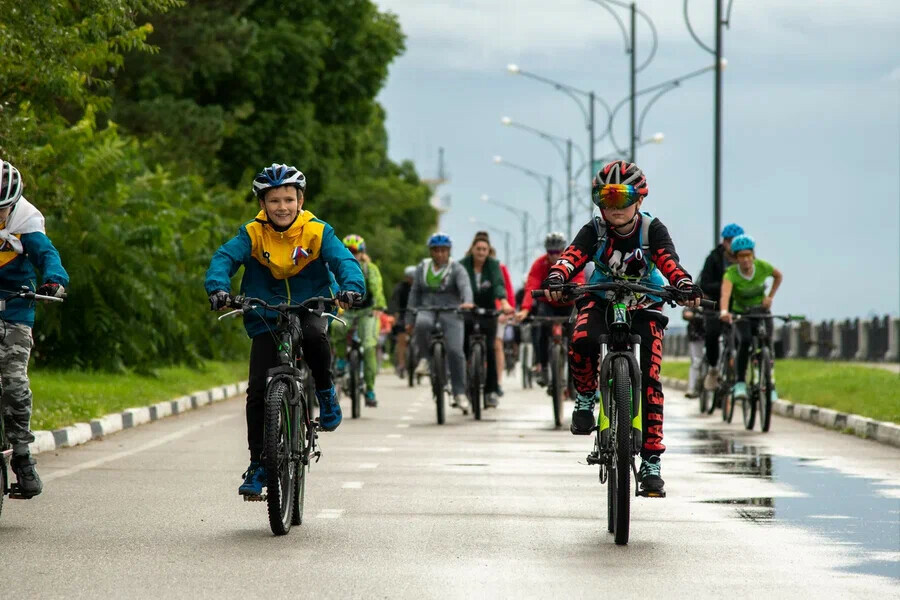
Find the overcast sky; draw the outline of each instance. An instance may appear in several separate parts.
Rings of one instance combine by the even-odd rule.
[[[806,314],[814,319],[900,312],[900,2],[816,0],[734,0],[731,28],[725,31],[723,187],[723,223],[736,221],[757,239],[758,255],[783,271],[786,278],[776,300],[775,310]],[[531,211],[532,223],[545,223],[544,196],[536,181],[492,162],[494,154],[565,182],[563,161],[551,144],[531,134],[501,125],[501,116],[574,140],[586,153],[588,137],[581,112],[573,101],[549,86],[506,72],[507,63],[597,94],[612,106],[628,94],[628,64],[622,34],[610,13],[588,0],[430,0],[375,0],[379,6],[398,15],[407,39],[407,52],[395,62],[380,100],[387,110],[391,157],[414,160],[422,176],[434,176],[439,147],[445,147],[450,180],[440,191],[453,202],[441,225],[454,239],[456,257],[464,251],[477,227],[468,220],[473,217],[514,233],[513,272],[521,276],[521,228],[513,215],[479,200],[482,193]],[[649,110],[641,138],[663,131],[666,141],[638,149],[637,161],[648,177],[650,193],[643,207],[667,224],[685,267],[696,276],[712,244],[712,145],[713,75],[710,71],[664,96]],[[684,24],[682,0],[641,0],[638,7],[650,14],[660,34],[656,59],[638,76],[638,90],[711,64],[714,60],[692,40]],[[713,45],[714,1],[691,0],[690,13],[696,32],[709,45]],[[648,56],[651,35],[642,20],[638,21],[638,61]],[[627,109],[620,112],[613,129],[620,144],[627,142]],[[589,219],[584,193],[575,220],[576,229]],[[597,145],[597,156],[614,151],[606,139]],[[603,111],[598,107],[597,134],[605,130]],[[533,244],[541,242],[545,231],[532,229]],[[502,237],[491,235],[502,253]],[[577,184],[587,186],[586,173]]]

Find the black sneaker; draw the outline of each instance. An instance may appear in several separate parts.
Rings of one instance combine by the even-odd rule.
[[[642,495],[654,497],[665,497],[664,481],[661,477],[661,458],[656,455],[642,460],[641,466],[639,472],[640,490]]]
[[[13,456],[11,463],[12,470],[16,474],[18,487],[21,494],[29,498],[38,495],[42,492],[42,482],[35,468],[36,462],[29,453],[24,455]]]
[[[546,369],[542,368],[541,370],[535,372],[535,380],[539,387],[546,387],[548,382],[547,383],[547,378]]]
[[[570,428],[571,433],[575,435],[589,435],[594,427],[595,421],[593,411],[596,394],[588,396],[588,395],[577,394],[575,401],[575,409],[572,414],[572,420]]]
[[[484,403],[485,408],[498,408],[498,398],[496,393],[486,393]]]

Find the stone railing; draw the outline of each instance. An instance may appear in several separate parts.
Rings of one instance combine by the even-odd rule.
[[[900,318],[885,316],[869,320],[856,319],[852,320],[812,322],[793,322],[781,325],[776,324],[774,334],[774,346],[776,358],[804,358],[828,360],[869,362],[900,362]],[[670,356],[689,356],[688,341],[685,331],[681,330],[667,335],[665,339],[665,353]]]

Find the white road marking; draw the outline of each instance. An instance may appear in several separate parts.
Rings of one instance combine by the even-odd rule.
[[[396,439],[404,437],[401,435],[403,434],[388,434],[386,437],[389,439]]]
[[[409,428],[410,426],[410,424],[406,423],[401,423],[396,425],[396,428]]]
[[[380,465],[377,463],[361,463],[359,466],[360,469],[366,469],[368,470],[375,469]]]
[[[201,429],[215,425],[238,416],[237,414],[228,414],[179,430],[132,449],[119,452],[100,458],[92,460],[64,469],[47,474],[43,477],[43,481],[51,481],[86,470],[95,468],[107,463],[131,456],[135,454],[161,446],[180,438],[184,437]]]
[[[354,481],[343,482],[342,487],[344,489],[360,489],[364,486],[363,482]]]
[[[374,447],[369,449],[370,452],[381,453],[385,453],[392,452],[394,448],[388,447]]]
[[[401,417],[401,420],[405,421],[409,421],[413,420],[414,417],[410,416],[405,416]]]
[[[336,519],[341,517],[345,511],[342,509],[322,509],[316,516],[316,518],[325,519]]]

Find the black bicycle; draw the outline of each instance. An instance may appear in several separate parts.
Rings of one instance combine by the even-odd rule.
[[[522,385],[523,389],[529,389],[533,387],[534,381],[533,363],[534,361],[534,349],[531,340],[531,334],[530,325],[523,323],[520,328],[521,338],[520,348],[521,360],[520,359],[522,378]]]
[[[292,525],[302,525],[306,475],[313,459],[317,462],[322,455],[317,445],[319,422],[312,418],[310,396],[314,396],[314,390],[307,389],[302,343],[302,331],[299,314],[308,313],[343,321],[326,311],[336,307],[335,299],[315,296],[299,304],[270,304],[259,298],[236,296],[228,304],[236,309],[219,317],[219,320],[260,309],[276,312],[278,317],[275,329],[271,332],[278,344],[279,365],[268,371],[265,395],[263,451],[261,461],[266,473],[266,493],[259,496],[244,496],[245,501],[267,501],[270,527],[275,535],[288,534]]]
[[[9,441],[6,436],[4,420],[0,414],[0,515],[2,512],[4,497],[8,495],[10,499],[30,499],[32,495],[24,494],[17,483],[10,483],[10,461],[12,457],[13,450]],[[0,301],[0,311],[6,310],[6,305],[8,301],[19,298],[32,301],[63,302],[65,295],[59,297],[42,295],[36,293],[26,286],[19,291],[10,295]],[[2,389],[2,381],[0,381],[0,389]]]
[[[351,402],[351,415],[353,419],[359,418],[361,414],[362,383],[363,379],[362,374],[363,365],[362,360],[362,344],[358,332],[358,322],[354,322],[348,329],[346,333],[346,343],[347,355],[345,369],[341,376],[342,391],[348,396]]]
[[[482,412],[484,406],[484,391],[487,375],[487,352],[493,352],[493,346],[488,347],[487,338],[481,328],[481,321],[485,318],[495,318],[498,313],[495,309],[475,308],[467,310],[459,310],[461,314],[473,316],[473,328],[469,336],[468,345],[467,376],[467,393],[475,420],[481,420]]]
[[[434,320],[430,334],[428,359],[429,363],[429,374],[433,395],[436,405],[437,424],[444,425],[446,418],[446,395],[450,394],[447,359],[445,346],[443,326],[439,317],[441,313],[459,313],[459,307],[424,307],[417,309],[408,309],[410,313],[429,312],[434,314]],[[468,414],[464,408],[462,414]]]
[[[527,320],[536,324],[549,323],[551,328],[549,343],[548,362],[547,393],[551,396],[555,428],[559,428],[562,424],[563,403],[566,397],[572,397],[571,377],[568,371],[567,348],[568,338],[565,334],[565,325],[570,322],[572,316],[529,316]]]
[[[721,331],[718,342],[720,348],[718,365],[719,365],[716,388],[712,390],[702,389],[700,400],[701,411],[705,410],[709,414],[713,414],[716,407],[721,407],[722,421],[729,423],[733,422],[734,404],[732,391],[736,378],[736,346],[734,329],[732,325],[727,323],[721,323]],[[704,359],[708,371],[708,365]]]
[[[771,412],[775,386],[773,374],[774,366],[774,354],[771,348],[771,340],[766,323],[769,319],[778,319],[784,322],[805,320],[804,316],[759,314],[735,314],[734,321],[753,320],[753,325],[749,358],[749,370],[747,374],[747,395],[742,401],[743,422],[746,430],[753,430],[758,413],[761,431],[768,432],[771,424]]]
[[[635,296],[652,295],[674,306],[676,302],[690,300],[689,294],[670,286],[660,287],[644,285],[625,280],[618,279],[613,281],[588,285],[566,284],[551,287],[549,291],[563,291],[569,298],[604,291],[613,311],[608,334],[600,336],[601,360],[599,371],[600,407],[595,433],[594,448],[587,458],[588,465],[599,465],[599,477],[601,484],[608,482],[608,531],[613,533],[616,545],[626,545],[629,539],[631,474],[635,476],[635,496],[664,497],[665,493],[642,492],[634,459],[642,446],[641,373],[639,361],[641,337],[632,333],[626,300]],[[716,303],[704,299],[701,305],[715,309]],[[544,290],[536,290],[531,293],[536,298],[543,295]]]

